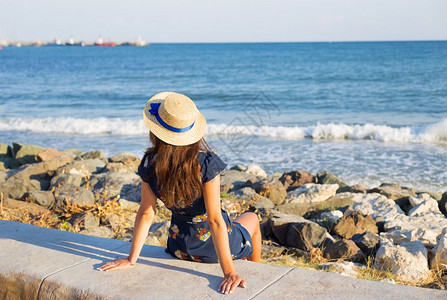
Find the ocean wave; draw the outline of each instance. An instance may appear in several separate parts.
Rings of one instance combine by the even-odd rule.
[[[317,140],[374,140],[384,142],[423,143],[447,143],[447,118],[437,123],[425,126],[412,126],[394,127],[386,125],[369,124],[353,125],[338,123],[317,124],[312,126],[267,126],[212,124],[207,124],[207,134],[217,136],[229,136],[233,135],[266,137],[290,140],[310,139]],[[97,118],[91,119],[61,118],[36,118],[32,119],[10,118],[0,120],[0,131],[20,131],[82,135],[147,135],[147,130],[142,120],[125,120],[117,118]]]

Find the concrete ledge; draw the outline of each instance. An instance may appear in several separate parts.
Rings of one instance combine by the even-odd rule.
[[[8,221],[0,220],[0,299],[196,299],[229,297],[236,299],[398,299],[442,299],[447,296],[447,292],[435,290],[363,280],[318,271],[272,266],[244,261],[235,261],[237,272],[247,280],[248,285],[246,289],[239,288],[231,296],[225,296],[216,291],[222,276],[219,264],[205,264],[178,260],[165,253],[163,248],[151,246],[144,246],[137,266],[129,270],[109,272],[101,272],[94,270],[104,262],[118,257],[127,256],[131,244],[123,241],[87,236]]]

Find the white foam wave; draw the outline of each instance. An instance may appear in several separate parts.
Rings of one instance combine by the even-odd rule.
[[[250,126],[219,124],[207,124],[207,135],[227,136],[231,135],[256,136],[292,140],[298,140],[306,138],[317,140],[373,140],[387,142],[443,143],[447,142],[447,118],[433,125],[418,127],[396,127],[375,124],[351,125],[340,123],[317,124],[312,126],[303,127],[299,126]],[[64,118],[38,118],[32,119],[10,118],[0,120],[0,131],[21,131],[84,135],[98,135],[102,134],[119,135],[147,135],[147,130],[142,120],[125,120],[117,118],[98,118],[90,119]]]

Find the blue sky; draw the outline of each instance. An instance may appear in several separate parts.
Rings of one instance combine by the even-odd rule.
[[[100,35],[104,38],[118,41],[127,40],[134,40],[139,36],[149,42],[219,42],[336,41],[403,40],[447,40],[447,0],[276,0],[219,0],[166,0],[162,1],[142,0],[79,0],[75,1],[51,0],[0,0],[0,39],[17,40],[50,40],[56,37],[66,41],[70,36],[87,40],[94,40]]]

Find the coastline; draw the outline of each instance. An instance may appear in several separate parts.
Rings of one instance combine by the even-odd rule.
[[[301,170],[273,174],[270,178],[259,166],[253,165],[246,166],[236,165],[224,171],[221,178],[221,199],[229,214],[234,217],[246,210],[256,211],[261,221],[263,234],[263,262],[273,264],[284,264],[339,272],[352,276],[443,289],[447,286],[446,270],[447,236],[447,191],[442,194],[416,190],[386,183],[376,187],[368,187],[358,184],[349,186],[333,174],[326,172],[314,174]],[[140,180],[136,172],[141,158],[125,153],[108,157],[100,150],[84,153],[75,149],[64,151],[14,143],[10,145],[0,145],[0,160],[9,170],[0,170],[0,191],[3,195],[0,218],[46,227],[104,237],[110,237],[127,241],[131,240],[132,228],[140,196]],[[169,232],[170,211],[158,200],[158,213],[145,244],[164,246]]]

